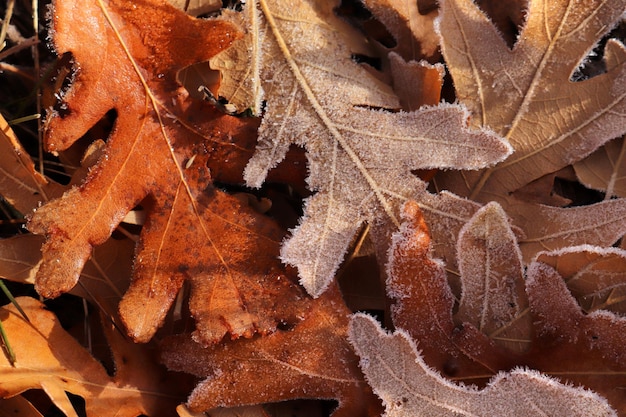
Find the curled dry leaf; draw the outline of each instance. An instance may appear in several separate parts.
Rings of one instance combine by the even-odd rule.
[[[290,328],[283,329],[264,337],[233,341],[224,341],[220,344],[204,348],[190,340],[189,335],[171,336],[162,343],[162,362],[170,369],[188,372],[205,378],[190,395],[187,406],[193,411],[201,411],[219,407],[230,407],[305,398],[338,399],[339,405],[332,417],[355,417],[380,415],[380,405],[367,386],[358,367],[358,361],[346,339],[349,313],[337,288],[334,284],[328,291],[315,300],[302,300],[302,320]]]
[[[626,9],[626,0],[597,0],[575,3],[568,0],[531,0],[528,5],[526,21],[514,46],[510,49],[493,24],[472,0],[447,0],[441,2],[441,16],[438,26],[444,57],[453,78],[458,99],[472,111],[474,126],[488,126],[508,139],[515,151],[508,159],[491,168],[475,173],[446,173],[438,179],[440,187],[483,202],[500,199],[537,178],[560,169],[585,157],[606,142],[626,132],[626,48],[617,40],[608,40],[604,54],[608,72],[583,81],[572,81],[571,76],[600,38],[614,26]]]
[[[617,416],[602,397],[586,390],[561,384],[553,379],[534,371],[520,369],[498,375],[482,390],[455,384],[445,379],[423,361],[415,343],[406,332],[400,331],[390,334],[386,333],[374,319],[364,314],[355,314],[350,323],[349,338],[361,359],[360,363],[368,381],[384,403],[387,417],[436,416],[546,416]]]
[[[58,408],[66,415],[72,417],[78,416],[68,397],[67,392],[80,396],[85,400],[85,409],[88,416],[134,417],[143,414],[155,417],[172,415],[177,405],[184,397],[185,386],[172,375],[167,376],[161,367],[151,360],[152,354],[146,347],[129,343],[112,326],[105,326],[106,334],[117,368],[114,376],[109,376],[105,368],[64,329],[53,314],[45,310],[45,306],[37,300],[27,297],[18,297],[16,300],[32,322],[27,323],[12,304],[0,309],[0,317],[17,359],[13,367],[4,355],[0,355],[0,389],[3,397],[13,396],[30,389],[43,389]]]
[[[195,337],[204,344],[217,342],[226,334],[237,337],[274,331],[278,320],[295,320],[291,300],[301,297],[301,291],[287,277],[276,256],[283,232],[278,226],[243,203],[211,186],[211,178],[238,178],[250,154],[248,146],[254,139],[257,121],[224,116],[206,104],[192,100],[176,81],[176,72],[189,64],[207,60],[239,36],[232,24],[191,18],[160,0],[132,3],[120,0],[103,1],[96,0],[86,3],[60,1],[54,2],[53,25],[54,43],[58,53],[71,52],[77,64],[76,73],[70,87],[64,94],[60,112],[52,112],[46,121],[46,147],[54,152],[69,147],[110,110],[116,110],[117,118],[103,154],[83,184],[36,211],[29,222],[29,230],[46,236],[42,263],[36,278],[36,289],[45,297],[53,297],[74,287],[94,246],[102,244],[128,212],[141,201],[148,214],[136,252],[133,280],[120,306],[120,316],[134,340],[146,342],[161,324],[183,281],[191,281],[190,309],[199,327]]]
[[[469,114],[460,106],[443,104],[408,113],[379,110],[399,107],[398,100],[389,87],[381,83],[364,69],[352,61],[348,43],[360,35],[332,14],[333,2],[298,2],[297,6],[286,8],[274,0],[259,0],[246,3],[243,17],[238,15],[228,17],[238,21],[245,18],[246,36],[230,49],[211,60],[212,67],[222,70],[225,78],[219,93],[238,106],[250,107],[258,114],[263,99],[268,102],[259,131],[259,144],[243,175],[250,186],[260,187],[270,170],[283,159],[290,144],[295,143],[306,147],[310,173],[307,184],[316,194],[307,200],[303,219],[281,250],[282,261],[297,266],[302,283],[310,294],[318,297],[331,281],[351,240],[363,222],[368,222],[375,232],[384,225],[398,226],[398,205],[424,191],[424,183],[411,175],[411,170],[434,168],[475,169],[495,163],[509,154],[510,148],[504,141],[486,130],[471,131],[467,127]],[[253,92],[241,97],[240,91]]]
[[[455,320],[460,323],[469,322],[499,344],[513,351],[522,352],[528,347],[532,324],[525,292],[522,258],[516,237],[510,227],[508,218],[498,203],[492,202],[481,208],[463,228],[460,233],[457,244],[457,250],[462,287],[462,292]]]
[[[394,235],[392,247],[389,255],[387,293],[394,302],[391,308],[392,318],[395,327],[405,330],[414,340],[420,341],[420,348],[427,363],[451,376],[458,377],[478,375],[492,375],[500,369],[507,369],[511,363],[511,355],[506,351],[496,346],[493,341],[470,324],[458,328],[453,319],[454,297],[448,284],[446,271],[442,262],[433,258],[428,230],[418,206],[415,202],[406,202],[402,213],[406,220],[398,233]]]

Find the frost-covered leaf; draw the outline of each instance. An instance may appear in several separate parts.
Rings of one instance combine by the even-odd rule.
[[[432,168],[475,169],[495,163],[509,154],[509,146],[499,138],[486,130],[471,131],[467,129],[468,115],[461,106],[443,104],[408,113],[379,110],[398,107],[398,100],[391,90],[351,60],[350,40],[360,36],[333,14],[333,2],[303,2],[287,8],[273,0],[259,0],[246,3],[246,38],[211,61],[213,67],[222,70],[229,90],[219,92],[231,101],[243,89],[251,89],[252,96],[234,101],[250,106],[258,113],[261,99],[266,99],[267,105],[259,132],[259,144],[245,171],[244,177],[250,186],[257,187],[263,183],[269,170],[282,160],[290,144],[295,143],[306,147],[310,173],[307,185],[317,193],[306,201],[304,217],[282,249],[281,256],[284,262],[297,266],[303,286],[316,297],[322,293],[334,275],[351,240],[362,223],[368,221],[374,230],[384,224],[399,225],[397,214],[399,204],[423,190],[425,185],[410,174],[412,170]]]
[[[404,330],[415,340],[420,341],[420,348],[427,363],[451,376],[458,377],[477,375],[493,375],[500,369],[510,367],[512,356],[469,323],[465,324],[460,328],[456,326],[453,316],[455,300],[448,284],[445,266],[440,260],[433,258],[428,230],[418,206],[416,202],[406,202],[403,211],[404,223],[398,233],[394,234],[392,247],[389,254],[387,293],[394,302],[391,307],[392,319],[395,327]]]
[[[358,361],[346,338],[350,311],[346,307],[336,286],[332,285],[330,289],[315,300],[307,297],[302,300],[301,321],[292,326],[288,324],[271,335],[249,339],[226,341],[204,348],[196,343],[187,335],[171,336],[162,343],[162,361],[169,369],[188,372],[204,378],[190,395],[187,404],[191,411],[198,412],[219,407],[232,407],[282,401],[301,398],[338,399],[339,407],[333,412],[333,417],[375,416],[380,414],[380,405],[367,386],[358,367]]]
[[[51,151],[63,151],[76,141],[109,111],[116,111],[115,126],[108,138],[102,155],[80,187],[74,187],[63,196],[36,210],[27,226],[32,232],[46,235],[42,262],[36,278],[36,288],[43,296],[54,297],[73,288],[94,247],[103,244],[130,210],[141,203],[147,214],[137,246],[132,281],[119,306],[121,318],[133,340],[148,341],[161,325],[184,282],[190,282],[189,308],[197,326],[196,339],[202,343],[214,343],[225,336],[245,337],[272,332],[281,320],[293,320],[297,306],[292,301],[302,296],[302,290],[290,280],[277,257],[284,230],[269,218],[257,212],[246,203],[212,186],[213,178],[241,182],[241,172],[251,153],[258,122],[251,118],[237,118],[223,114],[207,103],[191,98],[175,78],[178,71],[194,63],[205,61],[228,46],[239,35],[234,26],[222,21],[194,19],[161,0],[130,3],[124,0],[96,1],[87,2],[58,1],[54,3],[53,23],[54,43],[59,53],[71,53],[76,63],[76,72],[70,85],[62,96],[62,113],[51,111],[46,121],[46,147]],[[196,42],[206,46],[197,49]]]
[[[462,288],[462,292],[455,320],[462,323],[466,322],[471,323],[484,333],[501,345],[515,351],[523,351],[528,347],[532,324],[525,292],[522,258],[517,240],[510,227],[507,216],[497,202],[491,202],[479,210],[461,230],[457,244],[457,249]]]
[[[626,251],[616,248],[606,248],[584,245],[585,246],[570,247],[551,252],[540,252],[534,260],[550,266],[556,270],[564,279],[567,287],[584,311],[588,313],[601,309],[610,311],[626,316]]]
[[[508,159],[491,168],[475,173],[446,173],[437,180],[441,187],[483,202],[500,199],[537,178],[560,169],[585,157],[606,142],[626,132],[626,49],[618,40],[607,41],[604,54],[608,72],[583,81],[571,81],[572,74],[599,40],[622,16],[626,7],[626,0],[571,1],[567,0],[531,0],[528,5],[526,21],[514,46],[511,50],[493,24],[472,0],[447,0],[441,2],[441,17],[438,28],[442,41],[442,50],[453,79],[458,99],[469,107],[474,125],[488,127],[508,138],[515,151]]]
[[[438,416],[547,416],[617,416],[602,397],[589,391],[561,384],[556,380],[534,371],[520,369],[507,373],[498,374],[487,387],[481,390],[456,384],[446,379],[425,364],[414,341],[404,331],[397,331],[393,334],[386,333],[374,319],[364,314],[355,314],[351,321],[349,333],[350,340],[361,359],[360,363],[368,381],[384,403],[387,417]]]

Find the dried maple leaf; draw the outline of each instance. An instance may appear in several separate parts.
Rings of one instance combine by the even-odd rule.
[[[350,325],[349,338],[361,359],[360,363],[368,381],[384,402],[387,417],[414,416],[513,416],[528,415],[543,416],[547,415],[562,416],[613,416],[617,415],[602,397],[586,390],[561,384],[553,379],[534,371],[520,369],[498,375],[482,390],[455,384],[442,377],[424,362],[415,343],[407,333],[400,331],[390,334],[386,333],[374,319],[364,314],[353,315]]]
[[[53,314],[45,310],[45,306],[37,300],[27,297],[18,297],[17,301],[32,322],[27,323],[12,304],[0,309],[2,323],[17,358],[13,367],[4,355],[0,355],[0,389],[3,397],[13,396],[30,389],[43,389],[53,402],[66,416],[78,417],[67,395],[69,393],[80,396],[85,400],[85,409],[88,416],[134,417],[144,414],[153,417],[172,415],[177,405],[184,397],[184,384],[171,375],[166,375],[162,368],[152,361],[150,352],[146,347],[127,342],[112,326],[106,326],[106,333],[117,368],[115,376],[109,376],[105,368],[64,329]]]
[[[148,341],[161,323],[184,280],[191,281],[190,311],[197,321],[196,339],[204,343],[213,343],[229,333],[233,337],[250,336],[257,331],[266,333],[275,329],[277,320],[293,320],[293,298],[299,298],[301,291],[287,278],[276,257],[283,231],[272,222],[235,198],[211,187],[211,177],[239,168],[250,155],[234,138],[254,138],[256,122],[222,115],[207,105],[189,98],[176,80],[176,72],[189,64],[206,60],[229,45],[238,35],[230,23],[194,19],[158,0],[139,3],[114,0],[79,3],[60,1],[54,3],[53,24],[54,42],[59,53],[71,52],[77,64],[75,77],[64,97],[62,113],[52,112],[46,122],[46,145],[49,150],[62,150],[69,146],[112,108],[117,112],[117,118],[103,154],[83,184],[36,211],[29,222],[29,230],[46,235],[42,263],[36,278],[36,288],[43,296],[52,297],[73,288],[93,247],[104,242],[131,208],[141,202],[148,214],[136,252],[133,280],[120,306],[120,315],[130,334],[137,341]]]
[[[626,165],[625,161],[626,153],[626,142],[625,137],[618,139],[609,142],[586,158],[574,164],[574,168],[577,176],[581,183],[590,188],[605,192],[607,199],[613,196],[626,197]]]
[[[218,407],[230,407],[305,398],[338,399],[339,405],[332,417],[374,416],[379,414],[379,404],[369,390],[358,368],[358,361],[346,339],[350,311],[345,306],[337,287],[333,285],[320,298],[303,300],[301,310],[302,320],[289,329],[283,329],[265,337],[225,342],[204,349],[185,335],[169,337],[162,344],[162,361],[169,369],[192,373],[205,378],[190,395],[187,406],[193,411],[202,411]]]
[[[311,295],[319,296],[331,281],[351,240],[363,222],[369,222],[375,234],[384,234],[385,225],[398,226],[397,209],[401,202],[423,191],[425,184],[411,175],[411,170],[422,168],[476,169],[493,163],[508,155],[509,146],[487,130],[469,131],[466,126],[468,115],[462,107],[443,104],[408,113],[378,110],[398,107],[398,100],[391,90],[350,59],[352,43],[360,36],[334,15],[332,2],[298,2],[297,6],[286,8],[274,0],[260,0],[246,3],[245,16],[229,15],[232,20],[245,20],[246,36],[230,49],[212,60],[212,67],[222,70],[225,78],[219,93],[235,104],[259,112],[262,98],[268,102],[259,131],[259,144],[244,173],[244,177],[250,186],[257,187],[262,184],[269,170],[281,161],[291,142],[306,147],[310,173],[307,184],[316,194],[307,200],[301,223],[282,247],[281,257],[284,262],[297,266],[302,284]]]
[[[445,59],[454,81],[458,99],[472,111],[474,125],[492,128],[509,140],[515,151],[508,159],[491,168],[475,173],[447,173],[438,179],[440,187],[483,202],[500,199],[537,178],[560,169],[583,158],[609,140],[626,132],[626,49],[619,41],[612,39],[607,42],[605,50],[607,73],[582,81],[572,81],[571,76],[602,35],[608,32],[624,13],[626,0],[598,0],[576,3],[566,0],[531,0],[528,5],[526,21],[513,48],[509,49],[496,28],[471,0],[447,0],[441,2],[441,16],[438,27]]]

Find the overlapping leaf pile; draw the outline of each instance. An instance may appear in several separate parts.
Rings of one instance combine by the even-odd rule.
[[[151,416],[198,413],[267,416],[270,410],[259,405],[297,399],[336,400],[333,417],[391,415],[626,415],[626,321],[625,317],[626,251],[620,248],[626,228],[623,175],[626,126],[626,49],[623,44],[626,0],[509,2],[448,0],[433,4],[364,0],[360,14],[328,1],[253,0],[227,10],[214,3],[190,2],[195,13],[214,13],[210,18],[192,17],[163,0],[55,0],[52,4],[50,35],[55,53],[72,57],[66,88],[49,87],[58,100],[46,111],[44,147],[66,161],[86,153],[69,187],[40,175],[3,119],[0,194],[27,217],[30,234],[0,240],[0,277],[31,284],[45,298],[70,292],[86,299],[103,313],[103,326],[116,366],[113,377],[60,326],[58,319],[32,298],[18,298],[31,322],[5,306],[0,317],[16,355],[15,364],[2,360],[2,403],[37,416],[24,391],[41,388],[65,415],[79,415],[65,392],[84,397],[86,415]],[[397,332],[389,334],[371,317],[351,312],[374,305]],[[348,24],[339,14],[366,20]],[[444,85],[444,61],[453,81]],[[192,391],[188,373],[201,380]],[[99,130],[105,119],[114,121],[109,129]]]

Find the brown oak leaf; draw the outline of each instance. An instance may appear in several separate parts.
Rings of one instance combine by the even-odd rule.
[[[433,168],[476,169],[493,164],[508,155],[509,145],[487,130],[471,130],[467,129],[468,115],[461,106],[446,104],[422,108],[413,112],[393,112],[380,109],[397,109],[399,105],[397,98],[388,86],[382,83],[351,59],[359,34],[333,14],[334,2],[302,1],[287,9],[275,0],[247,1],[243,14],[226,14],[227,19],[244,21],[246,36],[230,49],[212,59],[211,67],[222,70],[225,78],[219,93],[237,106],[249,107],[258,114],[262,100],[267,102],[259,132],[259,144],[243,175],[250,186],[258,187],[264,182],[268,172],[282,160],[291,143],[306,147],[309,168],[308,187],[317,194],[307,200],[301,222],[281,249],[281,260],[297,267],[303,285],[311,295],[319,296],[332,279],[353,237],[364,222],[370,223],[374,234],[382,235],[399,225],[398,208],[401,203],[423,191],[426,185],[410,174],[412,170]]]
[[[126,340],[111,325],[105,326],[105,331],[116,366],[115,376],[109,376],[106,369],[62,327],[56,316],[47,310],[41,302],[29,297],[17,297],[17,301],[30,319],[29,325],[12,304],[0,309],[0,318],[16,356],[16,361],[13,367],[4,355],[0,355],[0,390],[2,397],[14,396],[30,389],[43,389],[53,402],[66,416],[78,417],[67,393],[81,396],[85,401],[85,410],[88,416],[132,417],[143,415],[154,417],[173,415],[176,407],[184,398],[187,384],[180,381],[173,375],[169,375],[152,360],[154,354],[144,345],[137,345]]]
[[[423,59],[433,62],[440,58],[439,47],[439,40],[434,29],[434,21],[438,14],[436,9],[421,15],[418,3],[402,0],[363,0],[364,6],[382,23],[388,28],[396,41],[396,46],[390,49],[407,61],[419,61]]]
[[[482,202],[505,199],[507,195],[537,178],[560,169],[583,158],[608,141],[626,132],[626,48],[616,39],[608,40],[604,53],[608,72],[582,81],[572,81],[571,76],[597,42],[622,16],[626,7],[625,0],[597,0],[575,3],[568,0],[531,0],[528,4],[525,23],[514,46],[510,48],[489,19],[471,0],[447,0],[441,2],[441,17],[438,28],[442,41],[442,51],[455,85],[457,98],[468,106],[473,115],[472,124],[491,128],[508,139],[516,151],[506,160],[493,167],[474,173],[444,173],[438,180],[440,187]]]
[[[204,349],[190,339],[188,335],[167,337],[162,344],[162,362],[170,369],[192,373],[205,378],[190,395],[187,406],[193,411],[202,411],[218,407],[230,407],[305,398],[337,399],[339,404],[332,417],[355,417],[380,415],[380,405],[369,389],[358,367],[358,361],[346,338],[350,312],[346,307],[337,286],[333,285],[317,299],[303,299],[301,311],[302,319],[291,328],[285,328],[265,337],[224,342]]]
[[[46,121],[46,147],[53,152],[66,149],[87,131],[108,111],[115,109],[117,116],[104,152],[82,185],[71,189],[62,197],[37,210],[29,222],[29,230],[46,236],[42,262],[36,278],[36,289],[44,296],[53,297],[69,290],[75,285],[93,247],[102,244],[129,211],[141,201],[148,214],[136,251],[133,280],[120,305],[120,316],[135,341],[148,341],[159,326],[184,281],[191,282],[190,309],[198,324],[195,338],[205,344],[218,341],[226,334],[237,337],[274,331],[278,319],[293,320],[291,299],[300,297],[300,290],[287,278],[276,257],[283,231],[272,222],[236,199],[211,186],[211,179],[219,175],[238,176],[250,153],[246,147],[253,139],[257,122],[223,115],[206,104],[192,100],[176,81],[176,72],[189,64],[207,60],[239,36],[230,23],[192,18],[159,0],[138,3],[119,0],[93,1],[86,3],[59,1],[54,3],[53,23],[54,43],[58,53],[72,53],[76,64],[76,73],[58,111],[51,112]]]

